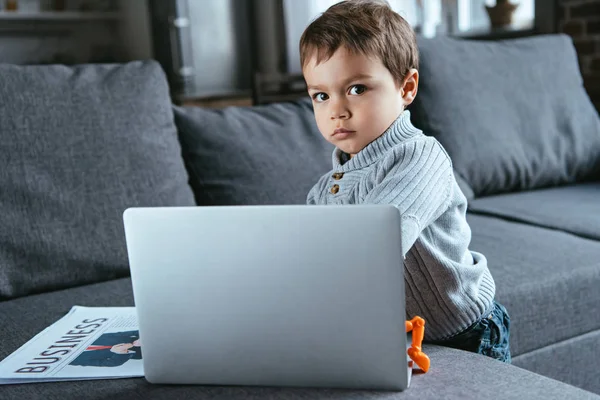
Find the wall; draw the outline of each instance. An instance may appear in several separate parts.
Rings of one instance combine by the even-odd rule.
[[[571,36],[578,53],[580,66],[584,79],[584,84],[589,94],[597,109],[600,110],[600,0],[558,0],[559,3],[558,8],[559,30]]]
[[[17,64],[62,63],[70,64],[77,63],[125,61],[137,59],[148,59],[152,57],[149,21],[146,0],[118,0],[116,4],[121,18],[114,20],[29,20],[15,21],[0,19],[0,62]],[[39,0],[20,0],[20,12],[37,11],[27,6]],[[69,11],[78,11],[78,1],[67,2]],[[98,0],[86,0],[89,4]]]
[[[151,59],[153,55],[150,30],[150,21],[148,9],[148,5],[146,0],[120,0],[119,7],[122,17],[119,32],[121,46],[121,58],[126,61]]]
[[[194,61],[196,93],[206,96],[213,95],[217,96],[234,95],[250,90],[252,65],[249,21],[249,2],[245,0],[190,0],[188,4],[191,32],[192,53]]]

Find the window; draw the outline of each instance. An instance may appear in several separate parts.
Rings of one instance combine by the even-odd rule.
[[[286,45],[288,57],[288,73],[301,73],[298,49],[298,44],[302,33],[308,24],[315,18],[331,6],[341,0],[283,0],[284,10],[284,17],[286,29]],[[418,4],[421,0],[388,0],[388,2],[393,9],[401,15],[413,26],[417,26],[419,22],[419,13]],[[431,3],[431,1],[425,0],[425,3]]]
[[[489,19],[484,5],[495,5],[495,0],[458,0],[458,32],[465,32],[474,30],[479,31],[489,29]],[[534,13],[535,0],[518,0],[513,3],[520,3],[513,16],[513,28],[520,29],[525,29],[533,27],[534,18],[535,12]]]
[[[491,5],[495,4],[495,0],[387,0],[391,7],[408,21],[423,36],[430,37],[441,34],[474,31],[484,31],[489,29],[489,19],[485,8],[486,4]],[[300,73],[298,45],[302,32],[309,23],[321,13],[340,0],[283,0],[286,31],[288,62],[289,73]],[[513,18],[513,27],[519,29],[525,29],[533,26],[535,0],[512,0],[519,3]]]

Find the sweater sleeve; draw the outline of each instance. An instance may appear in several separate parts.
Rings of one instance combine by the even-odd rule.
[[[409,141],[395,148],[379,165],[372,173],[367,175],[364,184],[364,195],[362,203],[367,204],[393,204],[398,208],[402,216],[402,250],[405,255],[416,241],[422,230],[442,215],[449,206],[452,184],[452,164],[449,157],[439,142],[433,138],[425,137],[417,140]]]
[[[317,203],[317,196],[318,192],[317,190],[318,184],[316,184],[316,185],[312,187],[307,196],[307,200],[306,201],[307,205],[316,205]]]
[[[320,177],[316,184],[312,187],[307,196],[307,200],[306,201],[307,205],[317,205],[322,204],[322,200],[323,192],[327,183],[327,179],[330,174],[327,174]]]

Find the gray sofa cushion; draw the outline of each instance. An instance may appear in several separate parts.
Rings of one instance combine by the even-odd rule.
[[[303,99],[298,101],[253,107],[232,107],[221,110],[204,109],[196,107],[175,107],[175,118],[178,128],[184,156],[198,205],[272,204],[305,204],[307,193],[321,175],[331,169],[331,153],[334,148],[323,139],[316,126],[310,100]]]
[[[468,214],[467,218],[472,230],[471,250],[482,252],[487,258],[490,270],[496,282],[497,300],[505,305],[511,317],[511,352],[516,356],[596,330],[600,329],[600,320],[597,316],[600,309],[600,242],[579,237],[567,233],[486,216]],[[600,347],[587,350],[595,353],[600,360]]]
[[[598,398],[592,394],[548,378],[476,354],[435,346],[425,346],[424,350],[431,357],[431,367],[428,373],[414,375],[409,389],[404,392],[333,390],[321,390],[290,388],[235,387],[165,385],[151,385],[143,379],[129,379],[52,383],[5,386],[0,389],[2,399],[37,399],[60,398],[95,399],[172,399],[176,398],[213,399],[263,399],[267,398],[288,399],[398,399],[407,400],[487,398],[492,394],[501,394],[502,399],[587,399]],[[48,325],[64,315],[72,305],[97,306],[133,306],[130,279],[113,281],[18,299],[0,303],[0,359],[4,358]]]
[[[494,42],[468,41],[444,37],[429,39],[420,38],[418,43],[421,55],[419,92],[411,109],[414,124],[439,140],[451,156],[456,170],[471,186],[476,197],[493,194],[544,187],[595,179],[600,181],[600,119],[583,86],[576,53],[570,38],[565,35],[548,35],[529,38]]]
[[[127,275],[129,271],[122,222],[122,211],[131,206],[188,206],[194,204],[177,137],[166,78],[156,62],[135,62],[126,65],[49,66],[0,66],[0,219],[0,300],[28,294],[73,286]]]
[[[600,353],[598,349],[600,341],[600,330],[591,332],[556,343],[513,358],[512,363],[517,366],[560,381],[582,388],[591,392],[600,394],[600,379],[598,379],[598,372]],[[584,369],[580,366],[589,366]]]
[[[508,219],[516,220],[536,225],[564,231],[584,237],[600,240],[600,183],[586,183],[554,188],[537,190],[511,194],[506,194],[486,197],[474,200],[469,205],[469,210],[474,213],[493,215]]]

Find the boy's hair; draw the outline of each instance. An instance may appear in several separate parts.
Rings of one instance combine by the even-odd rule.
[[[385,1],[367,0],[347,0],[333,5],[311,23],[302,34],[300,41],[300,58],[302,69],[314,54],[317,64],[328,59],[342,46],[346,47],[349,51],[379,58],[392,75],[397,84],[401,83],[411,68],[418,68],[418,50],[415,34],[411,26],[400,15],[393,11]]]

